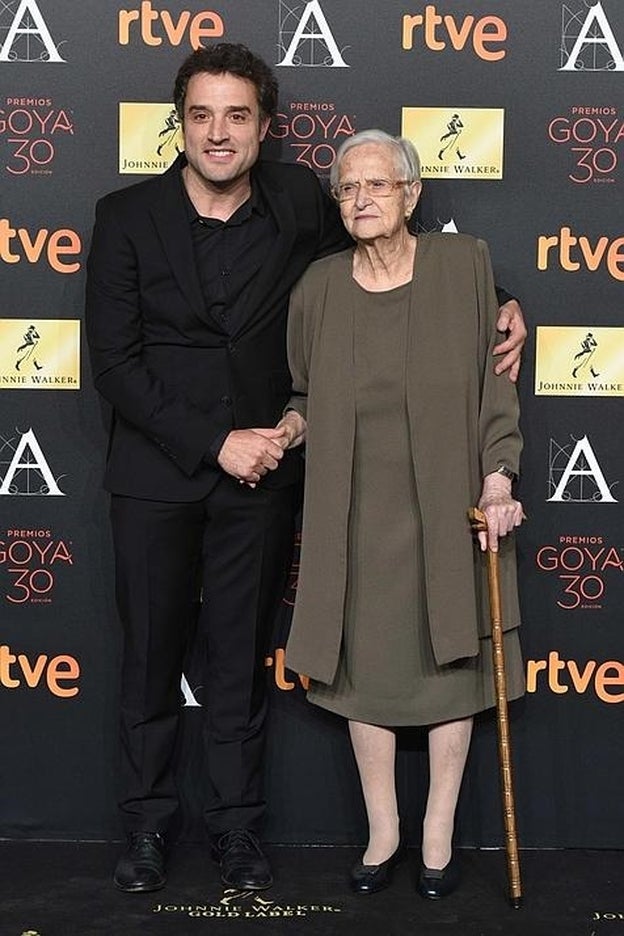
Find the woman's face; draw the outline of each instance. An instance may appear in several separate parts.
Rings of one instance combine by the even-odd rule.
[[[363,143],[348,151],[341,161],[337,188],[340,195],[340,210],[343,221],[350,235],[357,241],[373,241],[379,238],[392,238],[403,231],[407,220],[414,209],[421,191],[421,183],[401,184],[405,181],[397,168],[394,148],[382,143]]]

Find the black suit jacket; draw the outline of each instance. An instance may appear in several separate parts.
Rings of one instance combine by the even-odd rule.
[[[229,429],[276,425],[290,396],[291,382],[286,359],[285,333],[289,291],[313,259],[342,248],[349,243],[338,214],[311,171],[300,165],[260,162],[252,171],[254,183],[260,186],[278,232],[256,281],[240,332],[229,336],[206,310],[194,258],[191,231],[181,189],[180,172],[185,160],[182,155],[165,174],[111,194],[98,201],[92,243],[87,263],[86,325],[95,385],[113,410],[104,486],[113,493],[157,500],[190,501],[206,496],[223,473],[210,453],[211,443]],[[300,454],[287,452],[280,466],[261,483],[275,487],[297,482],[301,472]]]

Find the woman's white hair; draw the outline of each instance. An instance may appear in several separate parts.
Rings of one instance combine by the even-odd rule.
[[[330,170],[330,187],[334,189],[338,182],[341,162],[345,155],[352,149],[358,146],[372,143],[384,145],[390,147],[394,153],[398,172],[404,176],[407,182],[420,181],[420,160],[417,150],[411,141],[403,137],[394,137],[379,129],[368,129],[355,134],[347,138],[341,145],[337,152],[336,158]]]

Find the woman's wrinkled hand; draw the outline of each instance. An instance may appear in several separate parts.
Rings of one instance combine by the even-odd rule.
[[[305,440],[307,424],[305,419],[295,410],[288,410],[282,418],[275,428],[282,434],[277,440],[284,450],[293,448],[302,444]]]
[[[479,532],[478,537],[481,550],[485,551],[489,548],[493,551],[498,551],[498,540],[520,526],[525,517],[522,504],[513,498],[511,492],[511,481],[500,473],[492,473],[484,478],[481,496],[477,507],[486,515],[487,525],[487,532]]]

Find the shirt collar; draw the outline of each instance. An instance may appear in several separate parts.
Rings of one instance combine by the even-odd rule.
[[[240,224],[249,219],[253,213],[257,214],[262,217],[266,216],[267,207],[259,185],[251,176],[251,195],[234,213],[228,220],[224,222],[218,219],[206,218],[200,216],[187,193],[181,172],[180,174],[180,184],[187,215],[190,224],[201,223],[210,227],[215,227]]]

